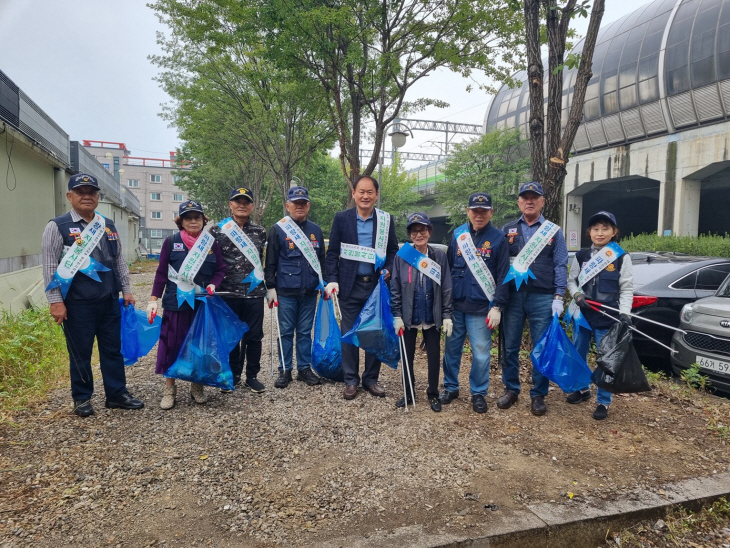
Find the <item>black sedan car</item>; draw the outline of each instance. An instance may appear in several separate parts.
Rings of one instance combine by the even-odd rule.
[[[684,305],[714,294],[730,272],[730,259],[693,256],[675,253],[663,252],[651,253],[631,252],[634,275],[634,286],[633,313],[645,318],[657,321],[677,328],[680,323],[680,313]],[[634,345],[644,365],[655,370],[671,371],[670,351],[640,335],[634,333]],[[660,341],[670,347],[674,331],[643,321],[638,318],[633,318],[635,327],[647,335]]]

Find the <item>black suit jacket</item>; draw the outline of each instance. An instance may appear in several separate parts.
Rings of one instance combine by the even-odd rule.
[[[353,287],[359,262],[340,258],[341,244],[345,243],[358,245],[357,220],[356,207],[337,213],[334,219],[329,238],[329,245],[326,257],[326,281],[339,283],[339,296],[347,299]],[[392,273],[394,258],[399,249],[393,216],[391,214],[386,251],[386,259],[383,268]],[[373,233],[373,242],[375,242],[377,225],[377,212],[374,212]]]

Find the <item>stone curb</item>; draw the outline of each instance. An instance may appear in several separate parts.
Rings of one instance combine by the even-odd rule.
[[[608,532],[622,529],[643,520],[663,517],[668,508],[679,505],[689,509],[697,509],[722,497],[730,497],[730,472],[705,477],[695,478],[661,486],[662,494],[644,490],[635,491],[623,500],[609,502],[588,498],[573,506],[544,503],[529,505],[523,510],[507,510],[494,513],[479,527],[480,531],[469,537],[447,534],[430,534],[420,525],[399,528],[388,534],[374,534],[358,539],[351,537],[316,544],[328,548],[346,546],[350,548],[370,547],[449,548],[539,548],[589,547],[603,545]]]

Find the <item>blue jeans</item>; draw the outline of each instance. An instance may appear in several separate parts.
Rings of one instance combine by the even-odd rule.
[[[453,331],[451,336],[446,338],[444,352],[443,366],[444,376],[444,389],[451,392],[459,390],[459,382],[458,378],[465,339],[468,334],[472,352],[472,360],[469,381],[472,395],[486,395],[489,384],[491,357],[492,331],[486,324],[486,315],[466,314],[457,310],[453,310]]]
[[[317,293],[305,296],[291,296],[279,295],[278,317],[281,336],[281,346],[283,353],[284,370],[291,372],[292,368],[294,331],[296,330],[297,371],[303,371],[311,367],[312,331],[317,299]],[[280,349],[279,371],[282,371],[281,363],[282,358]]]
[[[604,336],[605,336],[609,329],[607,328],[602,329],[598,328],[594,328],[592,332],[582,327],[577,327],[573,333],[573,343],[578,352],[587,362],[587,358],[591,336],[595,338],[596,345],[597,347]],[[613,395],[609,392],[599,387],[597,390],[597,400],[598,404],[602,404],[607,406],[611,404]],[[581,390],[587,390],[591,387],[588,386]]]
[[[502,379],[506,389],[516,394],[520,394],[519,363],[519,356],[525,320],[529,320],[530,333],[533,344],[537,343],[551,323],[553,295],[532,293],[524,291],[510,292],[509,302],[503,316],[502,326],[505,337],[505,359],[502,371]],[[533,386],[530,392],[530,397],[544,396],[548,394],[549,379],[541,374],[534,366],[532,372]]]

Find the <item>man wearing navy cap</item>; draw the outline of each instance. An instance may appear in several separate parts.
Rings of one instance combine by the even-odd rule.
[[[97,341],[107,408],[139,409],[144,406],[143,402],[131,396],[126,387],[125,367],[121,351],[121,314],[118,301],[119,291],[123,292],[124,306],[134,306],[128,269],[114,223],[111,219],[96,214],[99,198],[99,184],[94,176],[82,173],[70,177],[66,196],[73,210],[51,220],[45,228],[42,239],[43,272],[51,314],[58,324],[63,326],[70,358],[71,389],[75,414],[84,418],[95,413],[90,401],[93,394],[93,377],[91,362],[94,339]],[[93,246],[89,259],[83,260],[82,248],[88,251],[87,246]],[[62,267],[77,266],[71,273]]]
[[[211,228],[211,232],[220,246],[223,257],[226,263],[226,275],[218,290],[228,293],[223,299],[238,317],[249,326],[240,343],[231,351],[229,360],[236,385],[240,384],[244,371],[245,360],[245,375],[244,386],[256,393],[264,392],[265,386],[257,377],[260,367],[262,349],[265,287],[263,281],[249,292],[251,282],[241,283],[254,269],[255,265],[247,258],[217,224]],[[260,264],[262,264],[266,237],[265,228],[250,221],[254,210],[254,195],[250,188],[238,187],[232,190],[229,197],[229,204],[232,219],[249,239],[258,252]]]
[[[447,404],[459,396],[459,374],[465,339],[468,334],[472,352],[472,359],[469,380],[473,411],[484,414],[488,408],[485,398],[488,389],[491,360],[492,332],[500,323],[501,311],[507,303],[508,291],[503,282],[509,268],[509,252],[503,232],[491,224],[493,214],[492,197],[484,191],[471,194],[466,210],[469,222],[455,230],[448,247],[447,258],[451,273],[453,289],[453,333],[445,339],[443,364],[444,376],[444,389],[440,396],[441,404]]]
[[[289,217],[296,225],[277,223],[269,231],[266,255],[265,277],[269,307],[277,306],[283,356],[279,359],[279,375],[274,384],[275,388],[286,388],[292,380],[294,331],[296,331],[297,379],[311,386],[320,384],[320,380],[311,368],[312,330],[320,281],[319,275],[324,271],[325,257],[324,238],[320,227],[307,219],[311,204],[307,188],[300,186],[289,188],[285,206]],[[316,261],[315,265],[310,264],[309,259]]]
[[[567,267],[568,253],[562,229],[554,227],[553,235],[543,241],[544,247],[534,256],[529,268],[535,279],[530,277],[519,287],[515,280],[509,281],[509,299],[503,324],[505,340],[505,361],[502,372],[502,378],[505,388],[503,395],[499,397],[497,404],[500,409],[507,409],[517,402],[520,391],[519,366],[519,356],[525,320],[529,319],[530,334],[533,344],[538,342],[549,325],[553,314],[561,315],[563,311],[563,298],[567,282]],[[522,214],[520,218],[504,226],[503,230],[509,246],[511,257],[517,257],[529,241],[539,242],[540,229],[548,222],[541,213],[545,203],[543,188],[539,182],[528,182],[522,184],[519,190],[518,206]],[[548,392],[549,380],[533,367],[533,386],[530,391],[531,403],[531,413],[537,416],[544,415],[547,411],[544,399]]]

